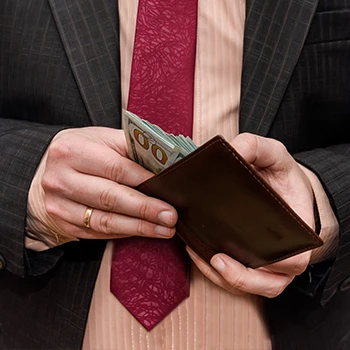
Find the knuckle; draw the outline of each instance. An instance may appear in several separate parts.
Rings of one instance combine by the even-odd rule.
[[[257,136],[247,132],[244,132],[242,133],[238,135],[237,134],[237,138],[241,139],[241,140],[246,142],[248,143],[255,142],[255,140]]]
[[[308,258],[304,254],[300,254],[300,255],[295,256],[288,259],[288,264],[286,265],[285,266],[283,270],[290,275],[296,276],[301,274],[305,271],[307,267],[309,262]]]
[[[102,209],[108,211],[113,211],[113,209],[115,209],[117,205],[117,199],[113,192],[112,188],[109,188],[102,190],[99,196],[99,205],[101,208]]]
[[[274,139],[269,139],[270,144],[272,149],[274,150],[275,154],[279,156],[279,157],[285,161],[283,162],[289,165],[291,160],[293,159],[290,155],[286,147],[283,143],[278,140]]]
[[[280,141],[275,139],[271,139],[271,140],[274,144],[276,148],[278,148],[281,153],[283,153],[287,154],[288,152],[286,146]]]
[[[120,161],[117,156],[115,159],[111,159],[106,162],[105,169],[105,174],[106,178],[110,179],[118,183],[124,183],[125,176],[126,176],[124,167],[121,166]]]
[[[65,141],[64,138],[58,138],[58,139],[52,142],[48,150],[48,159],[62,160],[66,160],[71,158],[74,148],[70,147],[70,146],[69,142]]]
[[[143,219],[147,218],[149,213],[149,206],[147,202],[145,201],[141,201],[140,205],[139,206],[139,217]]]
[[[46,211],[50,216],[59,217],[60,217],[61,212],[60,208],[56,205],[55,201],[47,200],[46,199],[45,204]]]
[[[244,132],[246,133],[239,134],[237,137],[238,140],[246,145],[249,149],[253,150],[256,149],[257,139],[258,141],[258,136],[250,133]]]
[[[41,186],[45,192],[56,192],[65,193],[66,189],[66,188],[63,183],[58,177],[51,175],[51,173],[47,172],[42,176],[41,182]]]
[[[202,264],[201,268],[200,269],[203,275],[208,278],[210,279],[210,278],[212,274],[212,269],[206,264]]]
[[[103,212],[102,212],[99,217],[97,221],[97,227],[93,229],[95,230],[106,234],[118,233],[118,231],[114,224],[112,215],[111,213]]]
[[[137,221],[136,230],[136,234],[139,236],[145,236],[147,235],[147,231],[146,222],[143,220],[139,220]]]
[[[308,264],[308,259],[303,257],[301,257],[297,260],[296,260],[292,268],[294,273],[294,275],[299,275],[303,273],[306,269]]]
[[[286,149],[285,148],[284,144],[280,141],[276,139],[272,138],[268,138],[270,144],[274,146],[274,147],[278,147],[282,149]]]
[[[54,188],[54,182],[51,176],[49,176],[46,172],[42,177],[41,181],[41,185],[45,192],[46,192]]]
[[[244,291],[246,287],[246,280],[240,276],[235,276],[235,278],[231,277],[233,276],[229,276],[225,278],[227,279],[226,280],[232,288],[232,290],[234,290],[236,289]]]
[[[281,283],[271,287],[273,288],[266,289],[264,294],[262,295],[264,296],[271,299],[271,298],[275,298],[281,294],[284,290],[286,287],[286,285]]]
[[[300,262],[296,262],[293,266],[292,268],[293,274],[294,275],[299,275],[304,272],[305,268],[304,267]]]

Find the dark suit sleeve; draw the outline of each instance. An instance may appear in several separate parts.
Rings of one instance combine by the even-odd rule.
[[[55,249],[49,252],[39,254],[25,250],[24,245],[24,240],[26,219],[27,197],[31,182],[42,156],[54,135],[64,127],[60,126],[52,126],[23,121],[0,118],[0,147],[1,151],[0,164],[0,255],[5,261],[5,268],[11,272],[23,277],[26,275],[35,275],[43,273],[53,266],[62,254],[61,249]]]
[[[300,153],[294,156],[297,161],[309,168],[318,176],[328,196],[339,224],[340,243],[336,258],[333,260],[312,266],[308,273],[308,280],[314,289],[318,287],[320,289],[321,300],[324,305],[334,294],[341,283],[350,276],[350,175],[350,145],[338,145],[322,149],[318,149],[306,152]],[[311,289],[306,282],[303,288]]]

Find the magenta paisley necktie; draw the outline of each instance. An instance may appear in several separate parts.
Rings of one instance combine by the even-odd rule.
[[[192,136],[194,75],[196,44],[197,18],[197,0],[140,0],[138,10],[130,86],[128,110],[159,126],[167,132]],[[176,236],[169,240],[135,237],[115,240],[111,274],[111,291],[119,300],[146,329],[150,330],[156,325],[189,295],[188,258],[183,245]]]

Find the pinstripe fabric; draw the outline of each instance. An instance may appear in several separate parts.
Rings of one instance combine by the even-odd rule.
[[[87,1],[49,0],[57,23],[59,32],[78,86],[92,123],[112,127],[120,127],[120,114],[121,110],[120,101],[120,76],[118,8],[116,0]]]
[[[307,337],[313,340],[318,336],[320,349],[349,349],[350,345],[349,321],[350,307],[345,292],[340,292],[338,288],[350,275],[350,234],[350,165],[349,156],[350,102],[349,97],[350,87],[350,1],[327,1],[320,2],[301,53],[268,136],[281,140],[296,159],[317,174],[328,194],[340,227],[340,246],[335,263],[327,262],[313,267],[311,272],[314,280],[314,284],[326,278],[327,282],[318,292],[324,305],[323,310],[307,299],[301,301],[300,309],[304,307],[308,310],[301,314],[300,310],[289,308],[286,311],[290,318],[286,320],[277,309],[286,308],[287,302],[295,297],[290,290],[275,300],[269,300],[267,305],[270,317],[275,346],[282,349],[288,347],[286,339],[291,339],[295,333],[302,339]],[[312,348],[311,341],[295,340],[296,348]],[[337,335],[327,332],[327,326]],[[337,341],[338,337],[343,338],[338,345]]]
[[[21,279],[5,271],[1,273],[0,296],[0,325],[3,342],[1,349],[13,349],[17,350],[32,349],[78,349],[81,345],[85,328],[85,321],[87,317],[92,292],[104,246],[104,242],[83,242],[76,246],[72,245],[66,247],[64,257],[60,262],[58,268],[52,270],[44,275],[32,278]],[[35,257],[37,263],[43,264],[46,262]]]
[[[339,246],[339,225],[334,213],[329,202],[329,199],[317,177],[313,172],[299,164],[300,167],[308,178],[312,187],[314,194],[321,225],[321,228],[319,236],[325,243],[321,248],[313,250],[311,256],[311,260],[313,264],[321,262],[327,257],[330,259],[335,257]]]
[[[279,1],[248,0],[244,48],[241,107],[239,124],[241,133],[246,131],[263,135],[268,133],[298,58],[308,30],[309,25],[317,5],[317,1],[313,0]]]
[[[0,135],[1,151],[0,164],[1,168],[7,171],[0,171],[0,199],[1,203],[0,212],[0,231],[4,233],[0,238],[0,251],[7,261],[7,269],[13,273],[23,276],[25,275],[26,262],[23,258],[23,237],[25,221],[23,219],[26,214],[26,200],[31,180],[34,175],[36,166],[40,160],[40,156],[50,139],[59,129],[58,127],[42,126],[29,123],[20,123],[15,120],[0,119],[0,125],[1,131]],[[12,149],[17,147],[19,141],[23,147],[14,154]]]
[[[1,117],[8,117],[12,119],[34,121],[38,123],[57,125],[88,125],[89,121],[72,73],[70,66],[58,36],[57,29],[48,6],[45,2],[29,1],[22,2],[6,0],[0,2],[0,31],[1,35],[0,50],[1,65],[0,69],[1,93],[0,97],[1,103]]]
[[[136,350],[201,349],[205,350],[222,349],[266,350],[271,348],[263,316],[263,305],[257,296],[242,296],[234,297],[226,291],[219,288],[212,283],[197,269],[193,266],[191,273],[190,298],[184,301],[155,328],[148,333],[119,302],[110,298],[109,281],[110,264],[112,252],[112,245],[108,245],[102,262],[105,272],[99,273],[97,281],[99,288],[94,291],[84,342],[83,350],[97,349],[101,350],[118,349]]]
[[[40,254],[23,250],[26,206],[28,190],[37,165],[51,138],[61,129],[68,126],[85,126],[91,123],[57,30],[51,11],[46,1],[21,1],[5,0],[0,3],[0,168],[0,253],[6,262],[6,270],[0,271],[0,349],[78,349],[82,341],[89,304],[104,244],[96,242],[78,247],[65,247],[65,256],[52,272],[42,275],[55,265],[63,253],[63,249],[57,249]],[[119,109],[113,110],[114,124],[118,121]],[[119,106],[117,88],[115,104]],[[23,280],[15,275],[27,277]]]
[[[24,231],[27,193],[36,167],[40,160],[42,154],[50,140],[63,126],[51,126],[47,124],[60,125],[73,123],[70,113],[75,113],[77,125],[82,124],[84,110],[73,80],[67,61],[62,53],[62,48],[60,43],[56,41],[47,41],[51,36],[57,34],[49,9],[43,6],[38,16],[36,5],[29,1],[23,6],[16,6],[14,2],[2,1],[0,5],[0,31],[3,35],[0,40],[0,82],[1,86],[0,99],[0,141],[1,149],[0,166],[7,171],[0,171],[0,196],[1,200],[0,215],[0,250],[7,261],[7,267],[12,272],[23,276],[25,272],[25,262],[23,258],[23,235]],[[36,36],[30,36],[31,25],[27,18],[35,19]],[[27,56],[32,58],[29,60],[22,60]],[[31,120],[43,124],[32,124]],[[52,95],[57,97],[52,101]],[[62,79],[57,81],[58,75]],[[89,121],[86,117],[85,123]],[[12,118],[7,120],[2,118]]]
[[[274,349],[349,349],[350,291],[334,293],[345,278],[349,276],[350,242],[350,195],[349,126],[350,38],[348,30],[350,1],[346,0],[320,0],[315,16],[313,16],[317,1],[282,0],[277,2],[264,0],[248,0],[240,123],[242,130],[261,133],[281,140],[302,163],[316,172],[327,190],[341,227],[341,244],[335,264],[331,262],[312,267],[312,284],[302,283],[305,292],[314,291],[313,283],[323,279],[328,268],[332,268],[322,296],[327,303],[322,309],[318,304],[319,296],[313,299],[296,292],[294,285],[280,297],[267,302]],[[120,102],[117,24],[117,6],[113,0],[89,1],[50,1],[55,20],[45,0],[2,0],[0,5],[0,169],[7,169],[0,172],[0,253],[7,260],[7,269],[18,275],[41,274],[50,269],[63,252],[59,250],[43,253],[23,252],[24,217],[27,193],[32,175],[49,140],[63,125],[82,126],[94,122],[105,125],[119,125]],[[28,277],[23,280],[5,270],[0,271],[0,344],[3,349],[78,349],[81,344],[91,295],[103,247],[96,243],[65,246],[66,254],[50,272],[40,277]]]
[[[241,92],[240,88],[242,69],[243,37],[245,21],[245,1],[238,1],[233,4],[229,1],[213,2],[199,2],[197,49],[195,79],[194,116],[193,139],[197,145],[201,145],[215,135],[220,134],[228,140],[233,139],[238,133],[238,118]]]
[[[350,270],[347,266],[348,255],[346,246],[349,242],[349,234],[350,180],[348,151],[350,119],[349,79],[350,69],[350,30],[348,24],[350,20],[350,1],[344,1],[336,3],[328,1],[322,1],[314,19],[309,34],[281,106],[270,132],[269,136],[280,139],[297,159],[318,174],[329,195],[340,225],[340,232],[342,241],[338,259],[334,266],[323,295],[323,302],[327,302],[336,291],[337,286],[342,280],[350,275]],[[292,131],[298,129],[298,134]],[[338,68],[332,70],[334,66]]]

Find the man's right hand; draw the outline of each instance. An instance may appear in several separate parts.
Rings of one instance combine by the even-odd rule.
[[[154,175],[126,157],[127,147],[123,131],[100,127],[88,127],[76,129],[70,129],[62,131],[55,136],[42,159],[32,183],[28,199],[28,213],[27,226],[32,232],[30,220],[36,221],[35,227],[39,227],[58,236],[89,239],[104,239],[119,238],[129,236],[142,236],[164,238],[169,238],[174,235],[177,218],[177,214],[174,208],[168,204],[157,199],[149,197],[132,188]],[[83,218],[87,207],[94,208],[90,221],[91,229],[84,227]]]

